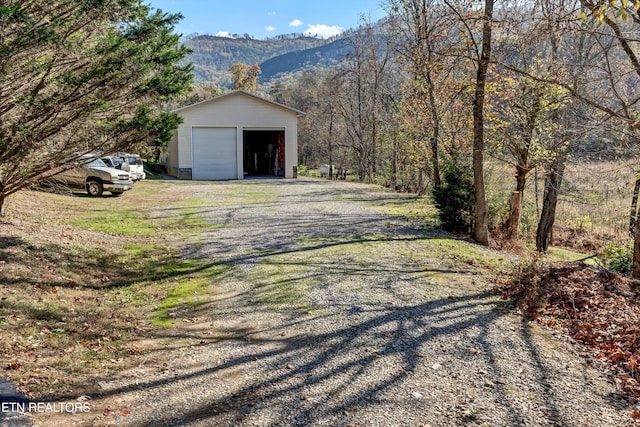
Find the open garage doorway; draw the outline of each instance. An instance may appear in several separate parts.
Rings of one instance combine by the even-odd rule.
[[[279,176],[284,177],[285,158],[284,151],[284,146],[285,134],[284,130],[243,130],[243,166],[244,176]]]

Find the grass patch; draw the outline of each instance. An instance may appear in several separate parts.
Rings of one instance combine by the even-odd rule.
[[[177,217],[171,226],[176,226],[185,231],[191,233],[195,233],[209,229],[212,229],[222,227],[222,225],[216,225],[205,222],[207,221],[200,215],[201,209],[199,208],[190,207],[188,208],[180,208]]]
[[[173,325],[176,317],[176,311],[182,308],[193,308],[204,304],[208,301],[207,296],[211,289],[216,277],[223,273],[226,269],[225,264],[215,264],[198,270],[195,275],[178,279],[176,284],[168,284],[167,288],[169,292],[156,309],[153,316],[152,324],[161,327],[168,327]],[[194,267],[198,266],[195,261],[187,262]]]
[[[419,228],[434,228],[439,225],[438,212],[432,201],[431,197],[410,195],[405,195],[400,198],[394,198],[381,203],[370,204],[389,215],[402,218]]]
[[[198,213],[205,207],[204,200],[194,205],[192,200],[185,201],[186,185],[169,186],[162,181],[140,183],[131,191],[119,198],[92,198],[24,191],[11,198],[7,211],[7,220],[0,222],[0,235],[12,237],[0,239],[0,291],[4,296],[0,303],[0,350],[5,361],[5,375],[23,392],[34,398],[83,391],[84,384],[93,383],[89,378],[106,377],[123,369],[145,355],[145,349],[136,347],[132,343],[154,336],[154,328],[166,325],[169,312],[181,306],[196,307],[224,266],[208,266],[202,261],[186,261],[181,258],[178,245],[209,226]]]
[[[158,226],[148,219],[150,218],[141,212],[128,209],[117,210],[107,209],[103,209],[96,211],[92,211],[88,213],[80,213],[81,218],[69,220],[69,224],[89,230],[116,235],[123,235],[145,237],[150,237],[156,233]]]
[[[508,265],[508,261],[502,253],[489,251],[488,249],[464,240],[460,240],[452,238],[439,238],[430,240],[430,250],[435,254],[442,254],[439,256],[446,256],[456,261],[460,261],[466,264],[483,266],[496,271],[503,269]]]
[[[311,282],[306,274],[309,270],[308,263],[304,258],[298,260],[290,255],[278,255],[266,259],[255,269],[241,278],[246,282],[253,284],[257,302],[273,308],[285,308],[307,311],[311,308],[307,302],[308,293],[311,288]]]
[[[573,262],[583,262],[589,265],[596,266],[603,265],[599,258],[591,255],[588,255],[563,248],[550,247],[547,252],[544,258],[546,261],[551,262],[570,263]]]

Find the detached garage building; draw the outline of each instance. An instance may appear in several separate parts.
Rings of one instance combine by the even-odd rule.
[[[294,169],[297,165],[297,121],[303,112],[262,98],[244,91],[235,91],[173,111],[185,120],[178,128],[168,146],[166,161],[168,175],[182,179],[203,180],[235,180],[250,176],[279,176],[289,178],[294,177]]]

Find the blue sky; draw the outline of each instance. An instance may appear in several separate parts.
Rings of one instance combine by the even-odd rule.
[[[357,27],[362,16],[374,22],[386,15],[380,4],[381,0],[172,0],[144,0],[144,3],[167,12],[181,12],[184,18],[176,28],[176,32],[186,36],[194,33],[227,36],[233,34],[243,35],[246,33],[255,38],[260,39],[281,34],[296,33],[303,33],[324,38],[329,37],[348,29]]]

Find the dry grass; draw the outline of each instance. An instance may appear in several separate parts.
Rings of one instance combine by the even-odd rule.
[[[600,250],[610,244],[623,245],[628,239],[629,213],[634,184],[636,161],[621,161],[591,162],[570,163],[567,168],[561,196],[558,204],[556,241],[566,246],[582,248],[586,250]]]
[[[638,161],[629,160],[595,162],[577,161],[570,161],[567,166],[557,208],[554,232],[554,245],[569,248],[586,253],[601,253],[604,248],[611,244],[622,246],[629,239],[628,230],[630,205],[634,184],[634,174]],[[515,188],[514,170],[503,165],[492,164],[488,166],[489,201],[492,206],[492,214],[496,221],[508,212],[508,195]],[[541,170],[536,178],[535,172],[530,173],[524,197],[522,232],[525,239],[533,240],[541,206],[544,187],[544,177]]]
[[[137,355],[145,350],[131,343],[144,336],[150,328],[148,319],[156,301],[160,302],[169,293],[162,284],[189,269],[167,245],[169,232],[188,232],[187,228],[164,222],[152,222],[144,208],[158,204],[178,202],[183,196],[178,191],[161,183],[139,183],[132,191],[120,198],[108,197],[93,199],[82,196],[74,197],[30,191],[21,192],[8,199],[7,216],[0,221],[0,350],[4,375],[15,382],[22,391],[32,396],[44,394],[51,395],[82,391],[87,379],[97,374],[107,376],[127,363],[134,363]],[[93,219],[102,213],[110,227],[92,231]],[[153,236],[147,232],[151,226],[154,230]]]

